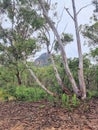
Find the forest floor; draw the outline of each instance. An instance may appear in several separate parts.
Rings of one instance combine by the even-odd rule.
[[[53,104],[45,101],[35,102],[17,102],[13,101],[0,103],[0,130],[98,130],[98,98],[93,98],[95,99],[92,99],[87,102],[87,101],[82,103],[77,107],[73,109],[72,107],[70,112],[68,109],[67,109],[58,105]]]

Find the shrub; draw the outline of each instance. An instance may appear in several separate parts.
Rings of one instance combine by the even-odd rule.
[[[69,110],[70,108],[70,99],[68,95],[62,94],[61,101],[62,99],[62,105],[68,107]]]
[[[89,90],[88,89],[87,94],[88,99],[90,99],[94,97],[98,97],[98,91],[93,91],[95,90],[91,91]]]
[[[22,86],[18,87],[17,86],[16,91],[14,96],[15,96],[17,100],[24,101],[37,101],[42,99],[45,98],[46,94],[42,89],[38,88],[34,88]]]
[[[73,95],[71,101],[72,99],[72,104],[75,108],[78,104],[79,105],[80,102],[79,101],[77,98],[76,94]]]
[[[16,88],[16,86],[13,86],[9,85],[6,89],[6,93],[7,93],[12,96],[15,96]]]

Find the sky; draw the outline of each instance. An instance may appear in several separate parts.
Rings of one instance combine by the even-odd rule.
[[[74,41],[67,45],[66,44],[65,50],[68,58],[69,57],[76,57],[78,56],[77,47],[76,38],[75,34],[74,23],[70,16],[69,16],[65,10],[64,10],[62,18],[61,18],[62,10],[63,12],[64,7],[68,8],[71,14],[73,15],[72,7],[72,3],[71,1],[73,0],[51,0],[52,2],[52,4],[57,3],[59,3],[56,6],[57,15],[58,16],[54,19],[56,23],[58,17],[58,20],[60,20],[60,18],[62,19],[61,20],[59,24],[58,23],[58,28],[57,29],[60,35],[62,33],[65,27],[66,27],[65,31],[66,33],[70,33],[73,34],[74,40]],[[78,21],[79,25],[90,24],[90,17],[91,17],[93,13],[94,7],[95,6],[91,5],[85,8],[79,13],[78,17]],[[77,11],[83,7],[91,3],[92,0],[75,0],[76,5],[76,9]],[[82,36],[81,34],[81,37],[82,49],[83,53],[89,52],[87,51],[89,50],[87,46],[84,46],[84,40],[85,40]],[[39,56],[42,53],[46,52],[46,51],[44,48],[41,52],[37,53],[36,57],[35,58]],[[4,26],[7,26],[5,27],[9,26],[10,23],[8,23],[9,21],[7,20],[7,24],[4,24]],[[52,18],[52,13],[50,13],[50,17]],[[51,37],[53,37],[52,35],[54,34],[51,34]]]
[[[63,13],[63,15],[59,24],[58,23],[58,27],[57,29],[60,35],[64,30],[65,27],[65,33],[69,33],[73,35],[74,41],[69,44],[66,45],[65,48],[66,53],[68,58],[71,58],[78,57],[77,45],[75,31],[74,23],[72,19],[67,13],[65,10]],[[92,24],[90,18],[92,15],[95,8],[93,5],[91,5],[83,9],[82,10],[78,15],[78,23],[79,25],[83,24],[81,25],[88,24]],[[51,0],[51,4],[58,3],[56,6],[57,16],[56,20],[54,17],[55,22],[57,21],[57,17],[59,21],[61,16],[61,15],[64,8],[64,7],[68,8],[71,14],[72,15],[73,15],[72,4],[72,0]],[[77,12],[83,7],[92,3],[90,2],[93,0],[75,0],[76,8]],[[82,53],[85,54],[83,53],[88,53],[89,51],[89,49],[87,45],[84,45],[84,41],[85,41],[84,37],[80,34],[81,39]],[[37,53],[36,57],[34,58],[36,58],[42,53],[46,52],[48,50],[44,49],[41,52]],[[53,21],[53,19],[52,12],[50,12],[50,16]],[[51,37],[53,37],[52,35],[54,34],[51,34]]]
[[[65,50],[67,54],[67,57],[77,57],[78,55],[77,48],[76,37],[75,32],[74,23],[72,19],[67,13],[68,12],[64,11],[62,20],[61,21],[58,27],[58,32],[61,34],[65,27],[66,25],[66,29],[65,31],[66,33],[70,33],[73,34],[74,40],[74,41],[69,44],[65,47]],[[78,17],[78,21],[79,25],[84,24],[82,25],[86,24],[90,24],[90,17],[91,17],[93,13],[94,7],[95,6],[91,5],[85,8],[79,13]],[[71,0],[67,1],[69,0],[54,0],[53,3],[55,2],[59,3],[57,4],[58,18],[61,16],[62,11],[64,7],[68,8],[71,14],[73,15],[72,6]],[[91,3],[91,0],[75,0],[76,5],[76,9],[77,11],[83,7]],[[86,46],[84,46],[84,40],[85,40],[81,34],[81,39],[82,49],[83,53],[85,53],[89,51],[88,47]]]
[[[66,33],[70,33],[73,34],[74,38],[74,41],[70,44],[68,44],[65,48],[66,54],[67,52],[67,57],[76,57],[78,56],[77,47],[76,38],[74,26],[74,23],[72,19],[67,13],[68,12],[64,11],[62,20],[61,21],[58,27],[58,32],[61,33],[62,33],[62,29],[63,31],[65,26],[66,26],[66,30],[65,31]],[[79,25],[84,24],[82,25],[86,24],[90,24],[90,17],[91,17],[93,13],[94,7],[95,6],[91,5],[85,8],[79,13],[78,17],[78,21]],[[71,14],[73,15],[72,6],[71,0],[53,0],[53,2],[57,2],[58,3],[57,6],[58,16],[59,18],[61,14],[64,7],[68,8]],[[91,3],[91,0],[75,0],[76,8],[77,11],[83,7]],[[87,46],[84,46],[84,40],[85,40],[81,35],[81,39],[82,49],[83,53],[89,52],[87,51],[89,50]]]

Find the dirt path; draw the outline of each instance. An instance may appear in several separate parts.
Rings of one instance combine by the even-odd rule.
[[[98,98],[96,99],[92,99],[90,102],[82,104],[77,108],[73,110],[70,112],[66,109],[59,106],[56,106],[47,102],[41,101],[43,102],[30,103],[16,102],[12,102],[0,103],[0,130],[98,130]]]

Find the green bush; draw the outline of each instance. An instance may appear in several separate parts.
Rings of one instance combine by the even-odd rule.
[[[16,88],[16,86],[13,86],[9,85],[6,89],[6,93],[7,93],[12,96],[15,96]]]
[[[62,106],[64,106],[68,107],[69,110],[70,106],[70,99],[68,95],[62,94],[61,101],[62,99]]]
[[[88,99],[90,99],[94,97],[98,97],[98,91],[93,91],[95,90],[91,91],[89,90],[88,89],[87,94]]]
[[[18,86],[17,88],[16,86],[16,90],[14,95],[17,100],[22,101],[37,101],[45,98],[46,94],[42,89],[38,88],[34,88],[22,86]]]
[[[33,87],[19,86],[13,86],[9,85],[7,88],[3,88],[1,92],[4,96],[4,99],[7,99],[6,95],[8,95],[8,97],[11,96],[9,97],[13,97],[14,100],[23,101],[37,101],[45,99],[47,99],[47,101],[48,101],[52,100],[53,102],[53,97],[45,92],[44,90],[39,87]],[[2,95],[1,95],[2,99],[3,97]]]
[[[72,104],[74,107],[78,106],[80,102],[79,101],[77,98],[76,94],[73,95],[71,101],[72,99]]]

